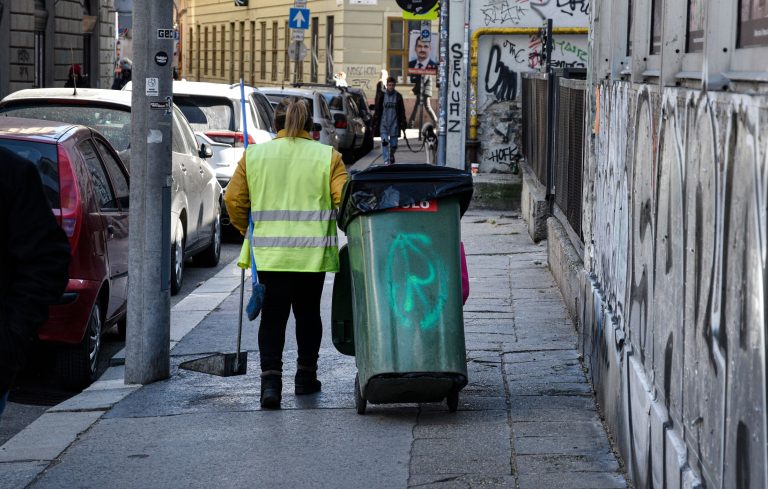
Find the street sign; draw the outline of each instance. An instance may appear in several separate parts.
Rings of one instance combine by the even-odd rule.
[[[307,54],[307,50],[305,45],[300,41],[295,41],[290,44],[288,51],[289,59],[296,59],[298,54],[298,59],[303,60]]]
[[[305,8],[294,8],[289,9],[289,27],[292,29],[307,29],[309,26],[310,13],[309,9]]]
[[[306,6],[307,0],[295,0],[294,3],[294,7],[301,8],[305,8]]]
[[[300,41],[300,42],[304,40],[305,32],[303,29],[294,29],[292,32],[292,40],[295,41]]]
[[[157,29],[157,39],[171,39],[178,40],[178,32],[173,29]]]
[[[400,8],[407,12],[414,14],[425,14],[436,6],[439,0],[396,0],[396,2]]]

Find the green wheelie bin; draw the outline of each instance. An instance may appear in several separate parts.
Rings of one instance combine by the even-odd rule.
[[[357,413],[364,414],[368,401],[372,404],[446,401],[451,412],[456,411],[460,390],[468,383],[464,334],[460,255],[460,219],[469,204],[473,191],[471,174],[451,168],[403,164],[376,167],[354,174],[346,186],[338,218],[339,226],[347,235],[347,245],[340,250],[341,268],[334,281],[332,312],[332,335],[334,344],[341,353],[355,356],[357,369],[355,396]]]

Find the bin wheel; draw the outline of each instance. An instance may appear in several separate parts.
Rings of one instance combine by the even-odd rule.
[[[356,374],[355,381],[355,406],[358,414],[362,415],[365,414],[367,403],[366,399],[362,395],[360,387],[359,378],[359,374]]]
[[[447,395],[446,400],[449,412],[453,413],[457,411],[459,400],[459,394],[458,390],[453,390]]]

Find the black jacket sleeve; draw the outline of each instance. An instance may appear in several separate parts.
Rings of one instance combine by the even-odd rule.
[[[59,226],[46,199],[40,178],[35,167],[32,163],[5,150],[0,150],[0,244],[0,391],[8,388],[14,375],[23,365],[27,350],[38,329],[48,319],[48,306],[60,298],[67,284],[70,250],[67,238]]]
[[[397,100],[397,114],[399,131],[402,132],[407,128],[406,115],[404,104],[404,101],[402,95],[398,93]]]

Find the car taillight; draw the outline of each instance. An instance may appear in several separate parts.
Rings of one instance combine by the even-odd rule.
[[[347,120],[336,120],[335,123],[335,127],[341,129],[346,129],[348,124]]]
[[[243,132],[227,131],[209,131],[205,133],[208,137],[217,142],[228,144],[234,147],[243,147],[244,137]],[[248,138],[248,144],[252,144],[256,142],[249,133]]]
[[[321,137],[320,131],[311,131],[311,135],[314,140],[319,141]]]
[[[70,247],[74,255],[77,245],[82,219],[81,202],[77,180],[73,170],[72,164],[66,151],[62,146],[58,146],[58,153],[59,182],[60,190],[60,215],[59,213],[60,224],[69,239]]]

